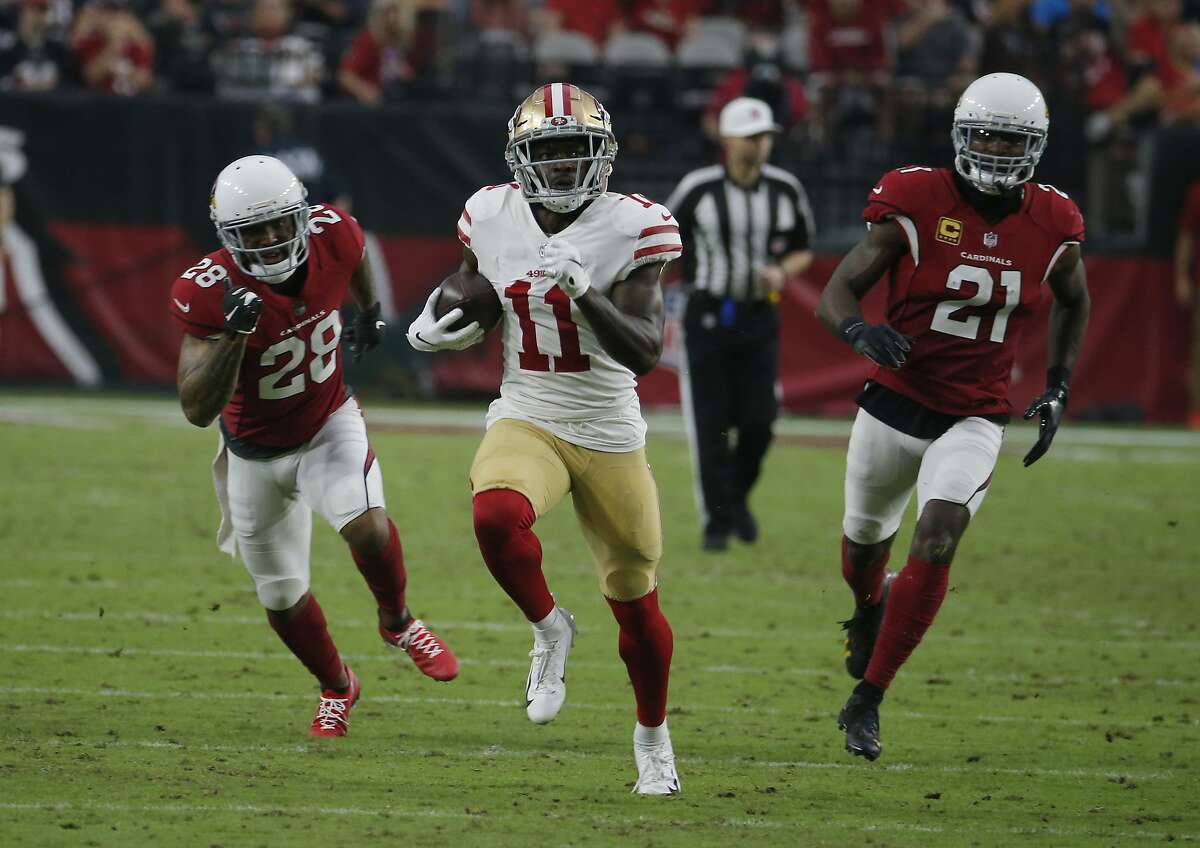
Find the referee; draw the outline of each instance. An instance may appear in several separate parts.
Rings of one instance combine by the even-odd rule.
[[[777,414],[776,384],[779,322],[777,303],[788,278],[803,272],[811,264],[812,214],[804,190],[796,177],[767,163],[778,129],[769,106],[761,100],[741,96],[722,109],[718,124],[724,164],[697,169],[683,177],[667,204],[679,222],[685,257],[684,283],[689,292],[684,319],[687,362],[680,375],[681,397],[698,483],[696,490],[705,551],[727,550],[731,534],[750,544],[757,539],[759,528],[746,503],[772,438],[772,426]],[[737,430],[736,444],[731,444],[730,430]]]

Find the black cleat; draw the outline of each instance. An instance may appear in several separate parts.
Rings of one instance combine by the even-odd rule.
[[[759,529],[755,518],[748,508],[743,507],[735,513],[734,522],[734,531],[739,539],[746,544],[752,544],[757,541],[759,534]]]
[[[851,619],[841,622],[842,628],[846,631],[844,656],[847,673],[853,678],[862,680],[868,667],[882,622],[890,586],[896,576],[894,572],[887,572],[884,579],[878,603],[867,607],[857,606]]]
[[[729,546],[729,536],[727,532],[708,530],[703,535],[702,547],[705,552],[722,552],[727,550]]]
[[[857,693],[852,694],[839,714],[838,719],[839,728],[845,731],[845,750],[855,755],[864,757],[869,761],[874,761],[880,756],[882,747],[879,737],[879,726],[878,703]]]

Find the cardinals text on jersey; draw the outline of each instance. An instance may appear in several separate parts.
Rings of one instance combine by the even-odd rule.
[[[224,324],[222,301],[225,280],[251,289],[264,299],[264,309],[257,327],[249,337],[234,393],[222,412],[221,424],[235,452],[278,453],[297,447],[312,438],[326,420],[347,398],[339,342],[342,327],[339,309],[346,297],[351,276],[363,258],[364,236],[355,218],[332,206],[312,206],[309,211],[310,241],[303,286],[296,296],[281,295],[277,288],[240,272],[224,248],[210,254],[182,273],[172,286],[169,309],[183,332],[206,339],[220,333]]]
[[[508,417],[535,422],[567,441],[597,450],[626,451],[643,447],[645,430],[636,394],[634,374],[604,351],[584,316],[560,288],[545,276],[540,264],[540,245],[559,237],[570,241],[581,253],[595,288],[604,295],[641,265],[670,261],[683,254],[678,225],[668,209],[643,197],[607,192],[593,201],[574,222],[559,234],[545,235],[515,183],[482,188],[469,199],[458,225],[458,237],[478,257],[479,271],[491,281],[503,305],[504,366],[501,395],[489,412],[489,422]]]
[[[1071,245],[1084,241],[1084,226],[1079,210],[1066,194],[1049,185],[1026,182],[1018,210],[990,226],[963,197],[949,170],[916,166],[888,172],[870,192],[864,218],[871,225],[894,219],[908,238],[909,251],[891,270],[888,295],[887,323],[914,341],[906,362],[900,369],[875,368],[871,379],[938,412],[962,416],[1001,414],[1011,411],[1007,398],[1015,353],[1021,335],[1042,295],[1042,286],[1060,256]]]

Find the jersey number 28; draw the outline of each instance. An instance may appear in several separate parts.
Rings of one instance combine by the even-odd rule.
[[[990,270],[982,267],[960,264],[949,273],[946,283],[947,287],[958,292],[965,281],[977,285],[977,294],[967,299],[950,299],[942,301],[937,305],[930,328],[935,331],[970,340],[978,339],[982,320],[981,315],[973,315],[963,318],[955,317],[955,313],[967,308],[987,306],[991,301],[995,282]],[[1020,301],[1021,272],[1017,270],[1002,270],[1000,274],[1000,284],[1005,290],[1005,302],[995,313],[988,338],[994,343],[1003,343],[1009,317]]]

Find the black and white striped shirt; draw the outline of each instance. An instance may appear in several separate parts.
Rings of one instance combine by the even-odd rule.
[[[742,188],[729,179],[724,166],[717,164],[687,173],[666,203],[678,221],[684,246],[685,282],[716,297],[730,297],[737,300],[756,300],[765,296],[756,282],[758,269],[775,262],[788,253],[809,248],[814,234],[813,216],[806,193],[798,180],[784,169],[767,164],[754,188]]]

